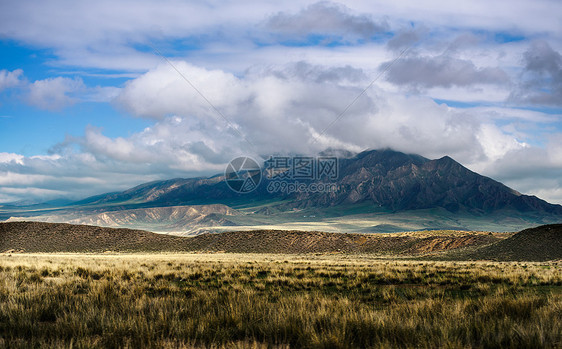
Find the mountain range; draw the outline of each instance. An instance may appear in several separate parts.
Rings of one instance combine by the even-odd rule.
[[[337,158],[337,176],[297,180],[308,188],[312,185],[333,188],[329,191],[302,190],[293,192],[268,190],[271,183],[280,179],[270,178],[266,165],[262,166],[260,183],[255,190],[247,193],[238,193],[229,187],[224,174],[203,178],[175,179],[146,183],[125,191],[99,195],[66,205],[36,209],[0,209],[0,214],[13,220],[28,219],[51,222],[65,222],[140,229],[181,234],[190,234],[213,231],[281,228],[336,231],[385,232],[426,229],[518,230],[539,224],[559,222],[562,218],[562,206],[549,203],[534,196],[524,195],[492,179],[473,172],[447,156],[433,160],[417,155],[385,149],[366,151]],[[279,172],[295,170],[288,167]],[[288,183],[296,181],[289,176]],[[321,156],[326,157],[331,153],[325,152]]]

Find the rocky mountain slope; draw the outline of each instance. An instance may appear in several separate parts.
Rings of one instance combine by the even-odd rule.
[[[508,210],[562,216],[562,206],[550,204],[534,196],[523,195],[494,180],[471,171],[449,157],[432,160],[416,155],[406,154],[387,149],[366,151],[349,158],[339,158],[339,177],[333,181],[322,179],[308,182],[313,183],[334,183],[337,189],[334,193],[320,193],[300,192],[288,194],[266,192],[267,180],[265,176],[257,190],[246,194],[238,194],[229,189],[224,180],[224,176],[220,175],[209,178],[177,179],[147,183],[120,193],[112,193],[91,198],[78,203],[78,205],[121,204],[132,203],[157,206],[185,205],[199,203],[208,203],[248,202],[264,200],[283,200],[278,204],[287,208],[326,207],[363,203],[371,203],[376,207],[380,207],[395,211],[413,210],[442,207],[451,212],[466,211],[475,214],[484,214],[502,210]]]
[[[107,210],[101,209],[90,211],[82,209],[76,210],[70,210],[52,215],[49,214],[29,217],[11,217],[7,222],[12,222],[30,220],[54,223],[60,222],[107,227],[138,229],[144,230],[148,229],[159,232],[172,232],[178,235],[193,233],[202,228],[217,226],[233,226],[237,225],[228,218],[240,214],[235,210],[225,205],[213,204],[211,205],[171,206],[131,209],[117,209]]]
[[[539,212],[549,214],[562,215],[562,206],[550,204],[534,196],[523,195],[499,182],[471,171],[447,156],[432,161],[417,155],[410,155],[390,150],[364,152],[352,158],[342,159],[337,193],[321,194],[298,193],[295,200],[305,206],[352,204],[366,202],[396,211],[441,207],[453,212],[461,210],[479,214],[508,209],[521,212]]]

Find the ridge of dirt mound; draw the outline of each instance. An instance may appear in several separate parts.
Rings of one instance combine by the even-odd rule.
[[[23,250],[27,252],[98,252],[111,251],[132,252],[136,251],[159,252],[179,252],[184,251],[213,252],[264,253],[364,253],[410,255],[417,255],[491,244],[502,238],[492,234],[472,232],[414,232],[398,234],[356,234],[296,231],[266,230],[227,232],[213,234],[209,233],[193,237],[185,237],[157,234],[145,231],[59,223],[27,222],[0,222],[0,252]]]
[[[328,253],[332,252],[351,253],[409,254],[416,254],[441,251],[469,246],[487,244],[497,241],[498,238],[482,234],[473,234],[466,232],[471,236],[459,236],[451,237],[439,235],[427,237],[421,231],[419,238],[415,234],[356,234],[317,232],[269,230],[226,232],[218,234],[204,234],[191,238],[190,246],[197,250],[248,253]]]
[[[177,245],[181,245],[183,239],[179,237],[157,234],[140,230],[109,228],[85,225],[77,225],[62,223],[25,222],[8,222],[0,224],[0,252],[6,252],[10,250],[23,250],[27,252],[103,252],[108,250],[115,251],[154,251],[175,250]]]
[[[505,260],[536,261],[558,260],[562,259],[562,224],[551,224],[523,230],[506,239],[487,246],[482,247],[469,255],[469,257],[479,259]]]

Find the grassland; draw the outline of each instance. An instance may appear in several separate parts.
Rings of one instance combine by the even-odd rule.
[[[81,348],[206,347],[376,348],[383,347],[460,348],[527,347],[562,347],[562,262],[447,262],[386,260],[367,255],[319,255],[217,254],[16,254],[0,256],[0,347],[20,348],[39,347]]]

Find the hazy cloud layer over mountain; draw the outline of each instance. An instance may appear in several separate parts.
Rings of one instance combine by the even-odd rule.
[[[110,2],[0,2],[0,41],[4,53],[0,72],[0,202],[84,196],[122,189],[150,180],[213,174],[223,171],[228,160],[240,155],[262,156],[273,153],[315,153],[329,147],[354,151],[386,147],[431,157],[449,155],[474,170],[506,182],[517,190],[562,204],[562,25],[559,19],[562,4],[555,1],[472,1],[468,7],[445,1],[353,2],[262,2],[228,1],[216,2],[138,1]]]

